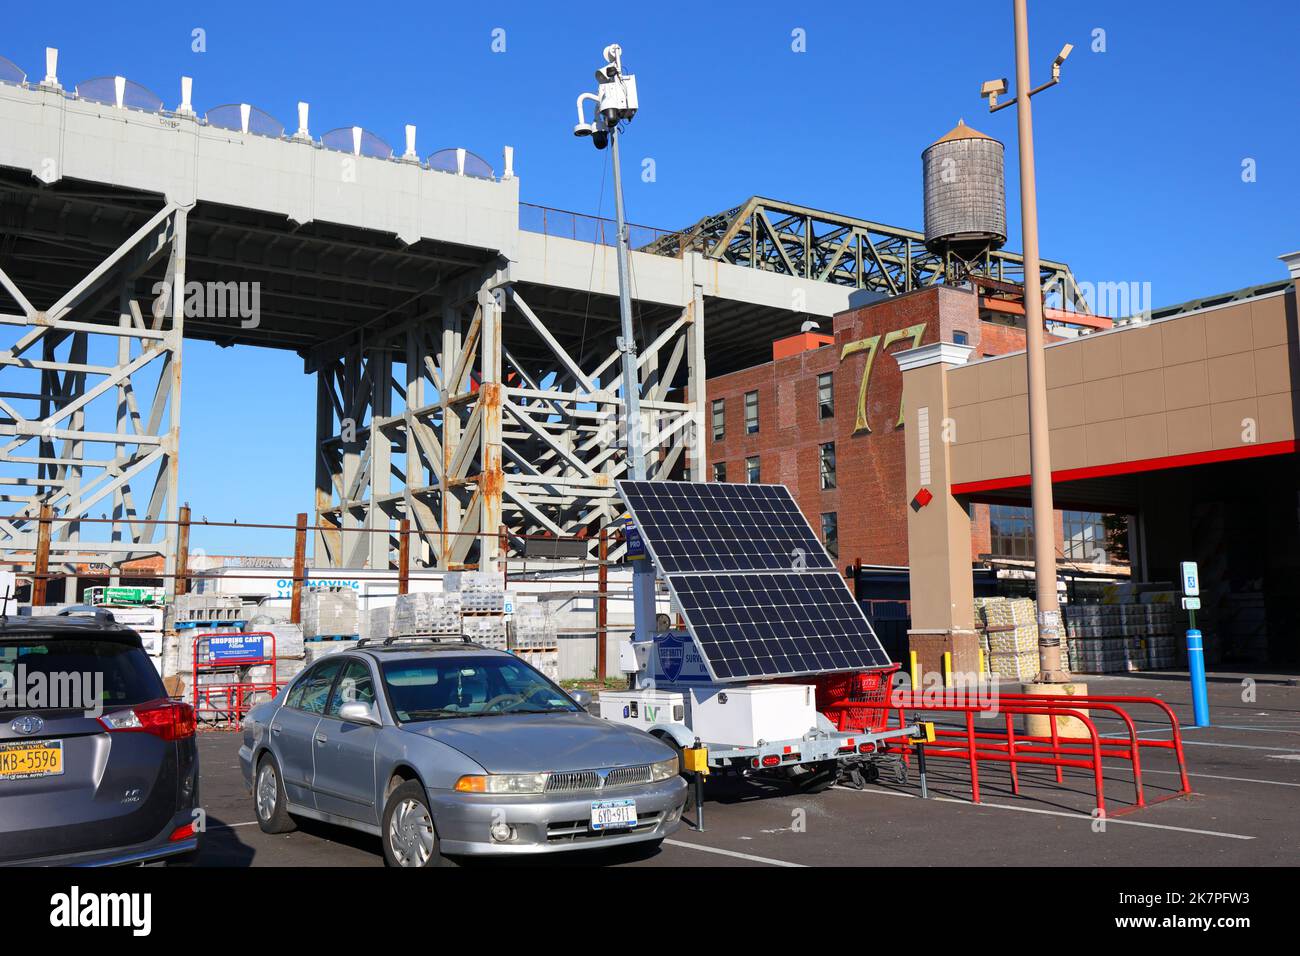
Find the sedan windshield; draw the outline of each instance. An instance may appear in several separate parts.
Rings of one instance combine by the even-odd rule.
[[[400,660],[382,663],[382,670],[390,704],[399,722],[513,714],[577,712],[581,709],[559,688],[529,666],[509,658],[459,658]]]

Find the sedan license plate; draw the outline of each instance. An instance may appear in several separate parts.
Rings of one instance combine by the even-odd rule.
[[[637,823],[637,814],[635,801],[631,799],[605,801],[591,803],[590,822],[591,829],[596,830],[635,827]]]
[[[64,774],[62,740],[33,742],[13,742],[0,744],[0,780],[15,780]]]

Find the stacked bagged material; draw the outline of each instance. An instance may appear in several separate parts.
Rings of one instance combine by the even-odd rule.
[[[249,629],[251,630],[270,633],[274,638],[274,652],[276,657],[280,659],[302,659],[304,647],[304,637],[302,625],[285,624],[268,624]],[[265,649],[267,653],[271,652],[271,642],[268,638]]]
[[[524,603],[516,607],[510,623],[510,645],[511,649],[526,648],[558,648],[558,637],[556,623],[547,605],[540,603]]]
[[[392,610],[391,623],[391,632],[399,636],[422,635],[453,635],[461,633],[462,595],[458,592],[422,592],[414,594],[399,595]]]
[[[1036,614],[1036,602],[1030,598],[994,598],[976,598],[975,623],[981,634],[981,644],[985,650],[990,672],[1008,679],[1024,681],[1032,680],[1039,672],[1038,633]]]
[[[482,617],[468,617],[463,620],[463,635],[469,640],[482,646],[495,649],[506,650],[508,646],[506,625],[502,617],[490,616]]]
[[[513,651],[517,657],[526,662],[552,681],[559,681],[559,649],[519,648]]]
[[[303,633],[305,638],[348,636],[357,634],[357,592],[350,588],[309,588],[302,595],[302,619]]]
[[[504,611],[506,600],[505,582],[502,576],[493,572],[450,572],[444,578],[444,589],[449,592],[460,592],[463,610],[467,612],[499,613]]]
[[[357,640],[316,641],[307,643],[305,647],[304,661],[305,665],[309,665],[322,658],[348,650],[357,646]]]
[[[1173,666],[1176,662],[1177,644],[1174,634],[1173,608],[1166,591],[1142,595],[1143,601],[1097,605],[1077,605],[1069,608],[1067,629],[1069,638],[1071,669],[1083,672],[1112,673]],[[1127,592],[1116,591],[1112,597],[1123,597]]]
[[[371,608],[366,615],[368,622],[363,635],[373,641],[383,641],[393,634],[392,619],[394,608],[389,606]]]

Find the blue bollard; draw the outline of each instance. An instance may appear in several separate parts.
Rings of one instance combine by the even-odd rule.
[[[1202,635],[1200,631],[1193,628],[1186,631],[1187,641],[1188,659],[1192,691],[1195,727],[1209,727],[1210,723]]]

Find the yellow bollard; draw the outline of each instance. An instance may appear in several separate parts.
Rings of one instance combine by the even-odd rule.
[[[952,688],[952,663],[951,652],[943,652],[943,680],[945,688]]]
[[[910,669],[911,684],[913,690],[920,690],[918,655],[916,651],[909,651]]]
[[[978,665],[980,678],[982,678],[985,673],[987,673],[985,665],[985,654],[982,646],[978,651]]]

